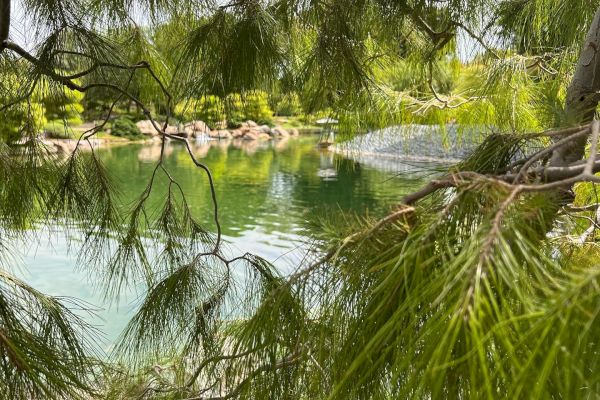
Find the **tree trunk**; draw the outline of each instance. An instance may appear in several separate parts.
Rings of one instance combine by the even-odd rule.
[[[565,110],[566,122],[570,125],[581,125],[591,122],[594,118],[596,109],[600,100],[600,8],[598,8],[586,38],[573,78],[567,92]],[[571,163],[583,159],[587,137],[584,137],[558,149],[553,154],[550,161],[550,166],[565,166]]]
[[[4,50],[5,46],[5,41],[8,40],[9,33],[10,27],[10,23],[11,1],[9,0],[0,0],[0,54]]]

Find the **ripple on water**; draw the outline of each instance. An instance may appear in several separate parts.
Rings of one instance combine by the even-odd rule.
[[[324,154],[316,148],[316,138],[287,141],[286,147],[267,146],[255,149],[251,155],[235,146],[207,148],[203,160],[213,171],[217,185],[220,210],[219,215],[225,239],[233,252],[251,252],[273,262],[284,274],[295,270],[306,253],[307,233],[323,216],[338,212],[365,213],[381,215],[404,194],[420,186],[419,178],[397,175],[397,170],[378,169],[376,165],[363,164],[339,155]],[[145,290],[141,284],[127,290],[118,301],[110,304],[104,300],[97,272],[79,268],[76,255],[70,252],[64,235],[53,235],[40,231],[36,243],[14,244],[18,248],[24,248],[24,279],[35,287],[51,295],[76,297],[95,305],[100,310],[96,317],[85,316],[92,323],[100,327],[105,334],[105,348],[109,347],[116,339],[136,309]],[[145,188],[158,153],[148,146],[132,145],[98,151],[120,190],[123,205],[133,204]],[[193,214],[209,229],[214,229],[211,200],[205,177],[189,161],[182,147],[170,144],[164,163],[189,195],[189,203]],[[161,210],[167,181],[158,180],[155,194],[150,200],[154,208]],[[326,181],[317,174],[322,168],[336,168],[336,181]],[[77,232],[73,230],[71,239],[77,239]]]

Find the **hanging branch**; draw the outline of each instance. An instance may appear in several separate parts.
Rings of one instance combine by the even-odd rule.
[[[6,47],[5,43],[8,39],[10,30],[11,10],[11,0],[0,0],[0,55]]]

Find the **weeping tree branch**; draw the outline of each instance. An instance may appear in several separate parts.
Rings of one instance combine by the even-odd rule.
[[[2,53],[5,48],[5,43],[8,39],[10,30],[11,12],[11,0],[0,0],[0,53]]]
[[[213,211],[213,218],[216,228],[216,239],[214,248],[210,253],[202,254],[219,256],[221,251],[222,233],[219,217],[219,210],[213,176],[208,166],[198,161],[187,139],[176,135],[169,134],[165,131],[169,123],[173,97],[151,67],[148,62],[142,61],[133,65],[123,65],[99,61],[90,56],[78,53],[75,55],[88,57],[94,62],[91,67],[81,72],[70,75],[62,75],[45,65],[32,54],[17,44],[7,40],[4,48],[11,50],[32,64],[42,74],[70,89],[79,92],[84,93],[94,88],[103,88],[117,93],[120,99],[127,98],[139,106],[142,112],[149,120],[154,128],[160,135],[162,139],[161,156],[155,171],[160,167],[162,163],[166,138],[183,142],[190,157],[195,165],[204,171],[207,177],[210,189]],[[116,84],[99,82],[82,85],[78,84],[74,80],[91,74],[99,68],[111,68],[135,71],[141,69],[147,70],[153,79],[159,86],[167,101],[167,115],[163,127],[159,126],[154,119],[152,113],[142,101],[122,87]],[[94,128],[84,135],[86,140],[100,129]],[[151,180],[149,188],[153,187]],[[149,196],[146,190],[145,197]],[[154,179],[155,173],[150,179]]]

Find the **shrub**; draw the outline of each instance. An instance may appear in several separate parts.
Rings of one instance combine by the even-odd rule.
[[[144,136],[143,135],[135,123],[129,119],[125,118],[118,118],[112,123],[111,134],[115,136],[122,137],[130,139],[138,139]]]
[[[268,94],[262,91],[253,91],[245,94],[242,99],[244,107],[244,118],[247,120],[252,120],[260,124],[273,124],[273,112],[268,103]]]
[[[175,108],[175,112],[178,118],[187,121],[200,120],[206,123],[209,127],[214,128],[220,123],[226,119],[225,108],[223,102],[218,96],[208,95],[197,99],[190,99],[180,103]]]
[[[46,110],[45,114],[48,120],[62,120],[71,125],[78,125],[82,123],[81,115],[84,110],[84,108],[81,102],[85,96],[82,93],[65,88],[65,89],[58,92],[52,92],[46,91],[42,98],[42,102]]]
[[[0,139],[5,142],[11,143],[16,142],[24,135],[33,135],[38,133],[46,122],[44,114],[43,108],[39,101],[39,97],[35,95],[29,97],[28,102],[21,102],[7,108],[0,113]],[[11,73],[2,74],[2,80],[0,83],[0,104],[8,104],[14,102],[15,99],[22,96],[19,78]]]
[[[227,126],[230,128],[236,128],[240,127],[242,122],[243,122],[247,119],[244,113],[244,106],[241,95],[237,93],[234,93],[227,96],[224,103],[227,121]]]
[[[41,104],[37,103],[26,104],[22,103],[4,110],[0,119],[0,136],[3,141],[9,143],[17,142],[25,134],[37,134],[46,122]]]
[[[288,93],[277,103],[276,110],[277,115],[284,116],[296,116],[302,114],[303,110],[301,104],[300,99],[297,93]]]

